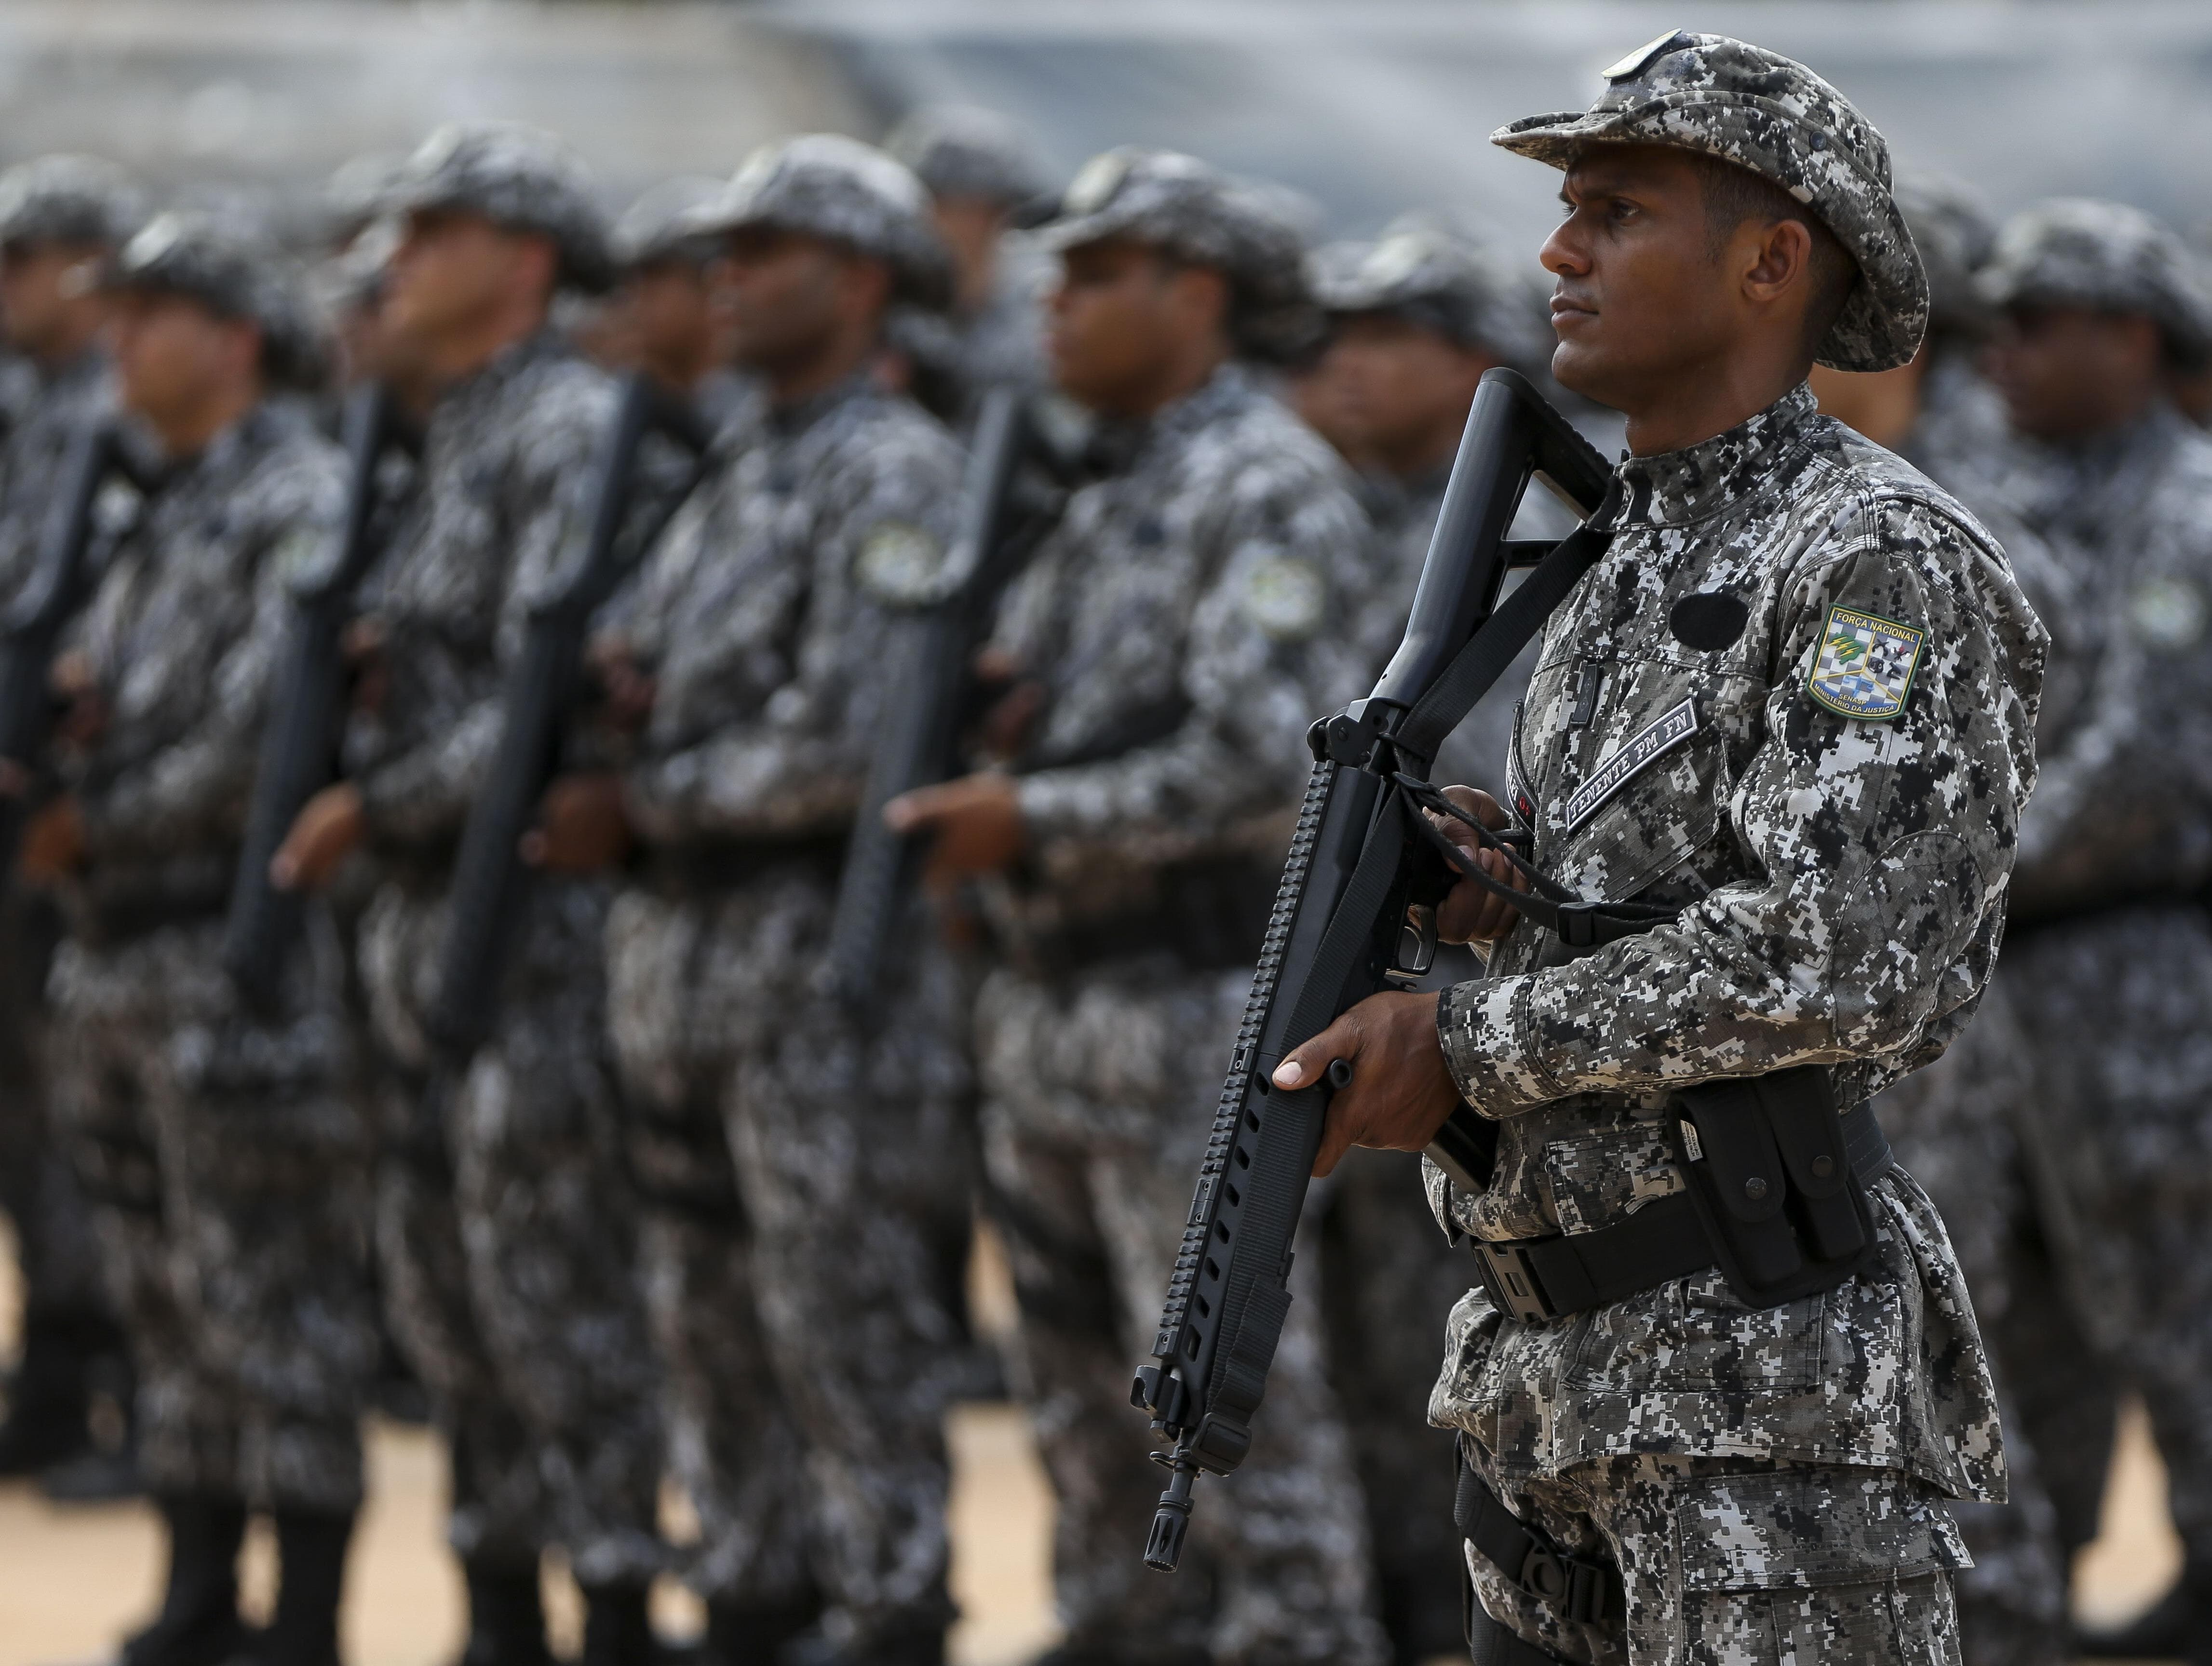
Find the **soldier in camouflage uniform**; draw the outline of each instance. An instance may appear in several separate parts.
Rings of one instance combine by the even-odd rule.
[[[471,1057],[453,1056],[429,1029],[454,845],[499,730],[501,673],[520,641],[522,611],[568,548],[613,401],[608,379],[575,359],[545,325],[555,287],[601,288],[608,276],[604,231],[580,163],[537,131],[489,125],[441,131],[416,154],[386,200],[407,227],[392,261],[381,322],[386,347],[434,389],[416,489],[369,583],[352,644],[365,666],[343,748],[347,780],[309,801],[276,861],[280,884],[320,884],[354,845],[363,844],[386,875],[361,926],[360,967],[386,1071],[388,1147],[379,1203],[379,1246],[394,1327],[454,1444],[453,1542],[470,1579],[473,1660],[543,1660],[537,1561],[542,1544],[562,1547],[586,1597],[586,1657],[596,1664],[647,1657],[646,1588],[665,1558],[655,1521],[662,1452],[658,1381],[635,1274],[635,1207],[623,1187],[608,1184],[619,1136],[597,950],[612,885],[600,874],[562,875],[531,887],[490,1038]]]
[[[1630,448],[1605,514],[1612,544],[1553,617],[1514,745],[1513,809],[1529,825],[1534,865],[1579,895],[1681,907],[1676,918],[1579,952],[1468,880],[1443,909],[1446,934],[1493,939],[1489,976],[1444,994],[1375,996],[1291,1055],[1274,1080],[1296,1089],[1345,1058],[1354,1073],[1331,1102],[1317,1170],[1353,1142],[1419,1148],[1459,1103],[1498,1124],[1496,1166],[1479,1192],[1429,1175],[1440,1220],[1485,1243],[1538,1239],[1591,1257],[1673,1217],[1691,1221],[1682,1265],[1711,1249],[1682,1195],[1698,1156],[1673,1134],[1666,1096],[1684,1084],[1815,1066],[1846,1108],[1940,1054],[1966,1022],[1995,954],[2021,812],[2035,776],[2032,733],[2045,639],[1998,547],[1970,514],[1913,471],[1816,411],[1802,380],[1811,362],[1877,371],[1911,357],[1926,319],[1926,280],[1889,192],[1887,146],[1836,90],[1789,59],[1720,37],[1673,33],[1620,62],[1590,111],[1518,121],[1495,141],[1565,170],[1566,221],[1549,241],[1560,382],[1626,411]],[[1470,1292],[1454,1313],[1431,1416],[1461,1432],[1480,1659],[1609,1663],[1956,1660],[1950,1573],[1966,1557],[1942,1499],[2002,1496],[1999,1432],[1974,1316],[1941,1221],[1917,1186],[1869,1145],[1861,1169],[1875,1234],[1869,1261],[1826,1291],[1753,1307],[1711,1266],[1636,1290],[1649,1256],[1619,1273],[1626,1296],[1585,1304]],[[1513,1567],[1504,1541],[1543,1550]]]
[[[1059,387],[1097,414],[1103,478],[1082,489],[1010,598],[994,648],[1020,675],[993,727],[1009,740],[1021,708],[1031,720],[1012,773],[984,773],[894,801],[895,824],[935,827],[939,862],[979,872],[1014,864],[997,894],[1002,953],[976,1010],[987,1167],[1021,1304],[1017,1367],[1059,1500],[1054,1571],[1065,1661],[1377,1662],[1384,1654],[1352,1449],[1328,1385],[1311,1273],[1302,1274],[1270,1391],[1278,1416],[1193,1542],[1207,1572],[1165,1581],[1143,1569],[1139,1552],[1158,1487],[1124,1385],[1156,1319],[1279,867],[1286,811],[1306,770],[1305,725],[1367,672],[1359,645],[1328,631],[1360,593],[1367,530],[1337,459],[1259,386],[1241,357],[1282,360],[1312,331],[1297,236],[1255,191],[1186,155],[1116,150],[1085,166],[1044,234],[1066,269],[1052,302],[1051,344]]]
[[[1011,228],[1018,211],[1047,188],[1031,146],[1011,120],[990,110],[954,106],[924,107],[906,118],[885,140],[886,149],[915,173],[930,193],[933,221],[954,262],[954,289],[945,349],[965,411],[992,386],[1039,386],[1045,380],[1039,305],[1047,277],[1044,255],[1030,237]]]
[[[2136,210],[2113,204],[2067,200],[2033,208],[2005,227],[1982,285],[2007,318],[1992,363],[2019,439],[2007,485],[2026,519],[2057,548],[2080,550],[2072,591],[2050,610],[2075,709],[2044,747],[2043,788],[2023,831],[2003,979],[2026,1049],[2017,1131],[2036,1180],[2062,1316],[2090,1340],[2116,1379],[2142,1393],[2168,1469],[2170,1508],[2186,1553],[2181,1587],[2150,1626],[2203,1662],[2212,1651],[2212,1259],[2202,1241],[2212,1185],[2212,941],[2199,900],[2212,857],[2212,788],[2203,746],[2212,675],[2212,444],[2169,404],[2169,377],[2212,362],[2212,307],[2178,238]],[[2021,1398],[2078,1396],[2083,1509],[2109,1444],[2109,1398],[2068,1359],[2048,1355],[2013,1365]]]
[[[759,409],[722,436],[710,474],[647,562],[633,605],[595,650],[606,681],[644,719],[635,763],[605,809],[620,808],[648,847],[645,881],[619,898],[606,933],[615,1042],[634,1108],[629,1157],[653,1206],[647,1273],[677,1402],[675,1454],[705,1531],[692,1581],[708,1600],[710,1645],[731,1660],[937,1663],[949,1620],[943,1415],[961,1357],[935,1231],[945,1196],[964,1200],[960,983],[918,910],[865,1012],[817,988],[839,863],[888,694],[882,672],[890,604],[926,593],[951,531],[961,462],[951,434],[874,377],[888,305],[942,306],[950,275],[918,181],[888,156],[849,139],[816,134],[757,152],[700,222],[721,238],[738,364],[762,380]]]
[[[1401,1662],[1414,1662],[1460,1647],[1463,1620],[1455,1587],[1460,1543],[1450,1523],[1454,1475],[1449,1438],[1426,1426],[1425,1408],[1435,1371],[1433,1338],[1465,1287],[1465,1263],[1435,1231],[1411,1154],[1360,1151],[1340,1167],[1327,1193],[1326,1268],[1332,1352],[1341,1390],[1358,1411],[1349,1420],[1368,1503],[1382,1617]],[[1346,441],[1366,464],[1360,483],[1374,529],[1370,574],[1358,630],[1375,674],[1397,648],[1476,384],[1486,370],[1514,356],[1520,321],[1504,283],[1473,245],[1426,216],[1407,216],[1371,245],[1340,246],[1337,259],[1314,262],[1315,289],[1331,322],[1325,362]],[[1536,663],[1533,644],[1447,742],[1431,772],[1438,781],[1501,782],[1516,700]],[[1470,957],[1458,975],[1480,971]]]
[[[704,176],[685,175],[663,181],[641,196],[616,222],[611,240],[620,277],[617,300],[628,358],[690,402],[717,429],[735,417],[746,393],[746,383],[727,367],[712,269],[718,250],[716,240],[696,223],[699,215],[720,196],[725,182]]]
[[[41,1470],[87,1452],[90,1382],[103,1361],[121,1379],[122,1341],[101,1292],[88,1215],[61,1146],[50,1136],[43,1077],[44,986],[59,925],[48,900],[12,886],[0,899],[0,1079],[11,1085],[0,1108],[0,1203],[13,1220],[25,1291],[22,1353],[9,1392],[9,1421],[0,1428],[0,1475]],[[56,155],[0,174],[0,326],[16,355],[0,392],[0,606],[14,598],[35,562],[37,534],[70,435],[112,399],[110,369],[98,338],[106,305],[95,280],[101,264],[142,218],[138,192],[118,168],[90,158]],[[58,1492],[83,1493],[128,1489],[128,1463],[88,1455],[47,1481]]]
[[[123,1651],[131,1666],[196,1666],[244,1655],[290,1666],[333,1666],[343,1562],[362,1487],[359,1420],[380,1339],[368,1280],[370,1188],[365,1125],[346,1088],[336,938],[318,913],[270,1007],[246,1003],[221,964],[223,919],[285,609],[284,581],[319,559],[333,533],[343,489],[337,451],[270,394],[315,379],[323,356],[301,284],[270,253],[191,220],[164,215],[139,232],[118,257],[115,338],[124,409],[152,435],[163,478],[116,550],[55,684],[73,699],[59,749],[68,793],[43,810],[25,836],[25,867],[58,877],[70,932],[52,970],[57,1106],[96,1207],[106,1274],[137,1358],[140,1463],[169,1529],[170,1578],[161,1616]],[[283,1580],[274,1623],[250,1645],[239,1620],[234,1566],[249,1507],[274,1511]]]

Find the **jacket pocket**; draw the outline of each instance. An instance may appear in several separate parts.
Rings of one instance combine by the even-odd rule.
[[[1684,1488],[1677,1519],[1685,1591],[1766,1590],[1907,1579],[1972,1564],[1947,1508],[1899,1471],[1811,1467],[1711,1477]]]

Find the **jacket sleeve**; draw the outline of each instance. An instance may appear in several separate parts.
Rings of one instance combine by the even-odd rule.
[[[1731,787],[1719,836],[1735,843],[1742,879],[1711,891],[1673,921],[1553,967],[1458,986],[1439,1003],[1439,1031],[1449,1066],[1468,1102],[1495,1118],[1575,1093],[1661,1091],[1703,1079],[1755,1074],[1803,1063],[1861,1064],[1893,1074],[1945,1016],[1974,999],[1995,949],[2021,810],[2035,779],[2031,729],[2043,636],[2002,561],[1929,506],[1878,498],[1852,506],[1799,563],[1779,610],[1760,740]],[[1901,715],[1890,722],[1846,719],[1817,704],[1806,690],[1829,609],[1834,604],[1925,626],[1923,654]]]

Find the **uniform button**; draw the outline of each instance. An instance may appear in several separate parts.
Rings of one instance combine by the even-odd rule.
[[[1753,1177],[1745,1180],[1743,1189],[1747,1197],[1754,1202],[1763,1200],[1768,1190],[1768,1184],[1762,1177]]]
[[[1818,1178],[1826,1179],[1834,1172],[1834,1159],[1830,1156],[1824,1154],[1815,1157],[1811,1164],[1812,1173]]]

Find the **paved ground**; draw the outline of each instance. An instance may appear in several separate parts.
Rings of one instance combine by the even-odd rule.
[[[150,1609],[159,1578],[157,1528],[143,1505],[57,1509],[26,1484],[0,1486],[0,1666],[55,1666],[100,1659],[114,1639]],[[954,1640],[955,1666],[1015,1666],[1051,1639],[1047,1565],[1050,1503],[1021,1414],[1004,1405],[972,1405],[956,1410],[950,1426],[957,1469],[953,1512],[956,1591],[966,1616]],[[345,1639],[349,1666],[443,1666],[456,1652],[459,1591],[453,1565],[439,1541],[443,1463],[433,1437],[420,1430],[380,1424],[370,1440],[373,1502],[355,1551]],[[2137,1419],[2131,1418],[2124,1435],[2102,1538],[2087,1552],[2081,1571],[2085,1612],[2096,1618],[2124,1616],[2165,1587],[2179,1567],[2179,1551],[2165,1518],[2164,1480]],[[696,1630],[699,1617],[681,1592],[661,1592],[660,1622],[672,1636]],[[557,1642],[573,1646],[576,1609],[566,1582],[549,1578]],[[250,1543],[246,1572],[250,1601],[266,1602],[271,1568],[267,1545]],[[12,1332],[12,1263],[0,1254],[0,1336]],[[671,1527],[681,1532],[682,1510],[671,1500]]]

